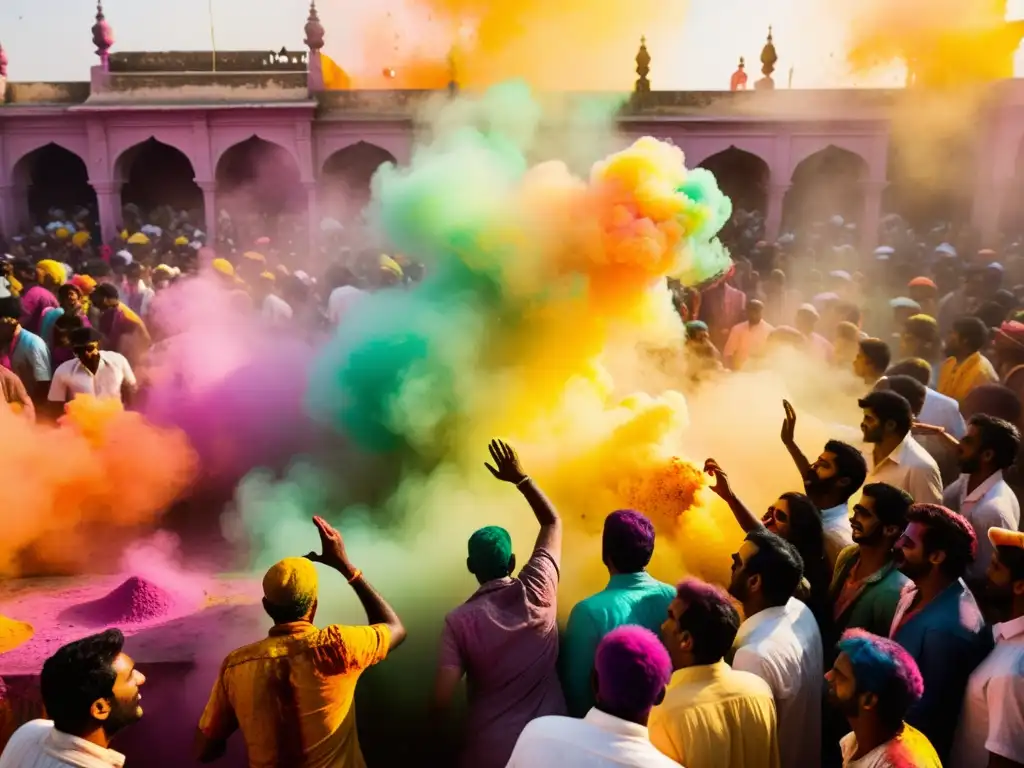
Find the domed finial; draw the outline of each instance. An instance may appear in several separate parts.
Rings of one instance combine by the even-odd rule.
[[[115,41],[113,30],[107,22],[103,13],[102,0],[98,0],[97,5],[96,24],[92,27],[93,43],[96,48],[96,54],[100,57],[101,65],[105,70],[108,66],[109,60],[109,51]]]
[[[637,65],[636,71],[639,76],[634,90],[638,93],[650,93],[650,84],[647,76],[650,71],[650,66],[651,58],[646,48],[646,40],[644,35],[641,39],[641,45],[635,60]]]
[[[324,47],[325,32],[324,28],[320,21],[316,7],[315,0],[311,0],[309,16],[305,28],[305,44],[313,51],[319,51]]]
[[[771,76],[779,59],[773,41],[772,27],[769,26],[767,42],[761,53],[762,71],[764,77],[755,84],[755,88],[760,89],[774,89],[775,86]]]

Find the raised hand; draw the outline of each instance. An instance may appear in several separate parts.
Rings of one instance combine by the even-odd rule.
[[[321,553],[310,552],[304,556],[314,562],[318,562],[341,571],[344,575],[349,576],[350,572],[354,570],[347,557],[343,539],[340,532],[319,516],[314,516],[312,520],[319,533],[321,544]]]
[[[789,445],[795,441],[796,413],[794,408],[787,400],[783,400],[785,415],[781,431],[781,438],[784,444]]]
[[[516,485],[521,483],[528,477],[522,468],[515,450],[505,442],[495,439],[490,442],[489,451],[495,466],[485,462],[485,466],[496,479]]]
[[[711,486],[711,490],[726,502],[732,501],[735,497],[730,485],[728,477],[718,464],[714,459],[710,458],[706,460],[704,467],[704,472],[711,476],[715,481],[715,485]]]

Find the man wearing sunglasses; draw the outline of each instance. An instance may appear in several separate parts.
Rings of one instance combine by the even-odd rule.
[[[91,396],[100,399],[118,399],[126,406],[131,406],[137,386],[136,377],[127,359],[122,354],[99,348],[103,336],[93,328],[80,328],[70,333],[71,346],[75,357],[59,366],[54,373],[49,393],[49,401],[56,403],[66,403],[81,395]]]

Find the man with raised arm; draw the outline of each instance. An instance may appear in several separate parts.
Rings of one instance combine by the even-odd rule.
[[[468,719],[459,765],[469,768],[503,768],[508,762],[520,734],[531,720],[545,715],[565,715],[566,707],[556,668],[559,646],[556,599],[562,541],[562,523],[554,507],[523,469],[513,448],[497,439],[488,446],[495,465],[485,465],[496,479],[514,485],[527,501],[541,526],[530,559],[514,578],[516,562],[509,533],[502,527],[488,526],[473,533],[468,542],[467,567],[480,585],[470,598],[447,615],[441,639],[433,702],[434,716],[442,715],[450,706],[461,679],[467,677]]]
[[[240,729],[246,744],[250,768],[267,768],[286,765],[295,768],[366,768],[357,735],[354,699],[355,687],[363,670],[384,660],[390,651],[404,641],[407,632],[397,614],[348,558],[341,534],[321,517],[312,518],[321,540],[321,553],[283,559],[268,570],[263,580],[263,607],[275,623],[266,638],[232,652],[224,662],[199,724],[194,753],[201,762],[211,762],[223,755],[230,735]],[[314,561],[336,570],[351,585],[367,614],[368,626],[331,625],[319,630],[312,624],[318,606],[318,579]]]

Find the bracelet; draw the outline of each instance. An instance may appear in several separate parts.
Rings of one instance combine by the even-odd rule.
[[[363,573],[361,569],[356,569],[352,576],[347,580],[349,584],[351,584],[362,576]]]
[[[527,475],[521,480],[514,484],[517,488],[527,482],[531,480],[530,476]]]

